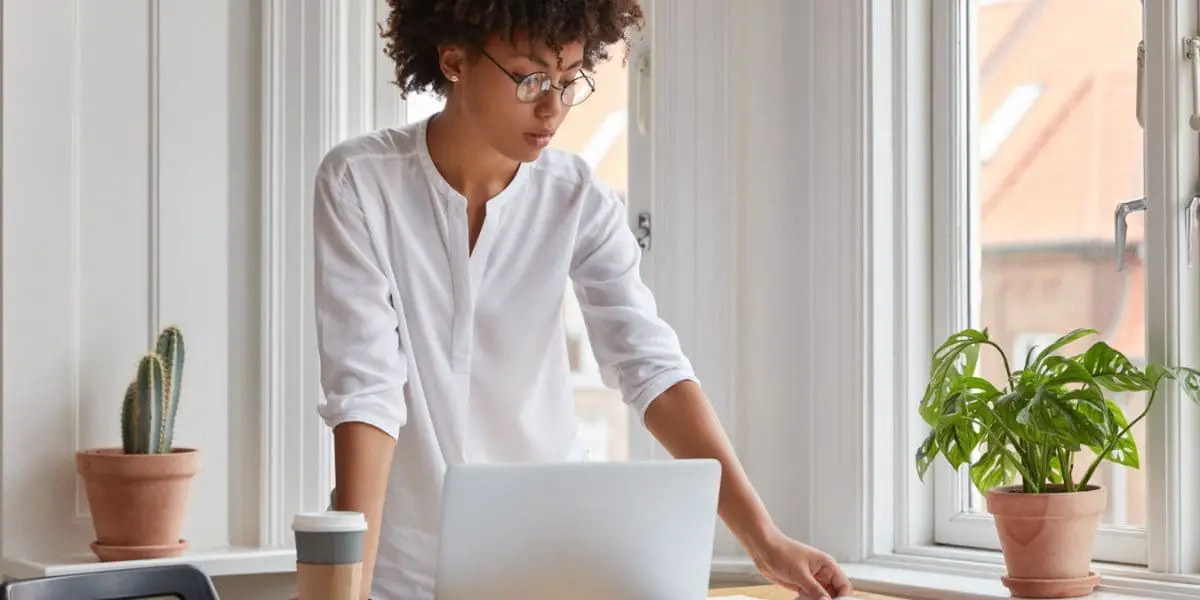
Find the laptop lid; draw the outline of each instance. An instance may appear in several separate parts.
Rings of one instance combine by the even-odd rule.
[[[436,591],[437,600],[679,600],[707,600],[717,513],[720,464],[710,458],[629,462],[593,462],[459,465],[450,467],[445,481]]]

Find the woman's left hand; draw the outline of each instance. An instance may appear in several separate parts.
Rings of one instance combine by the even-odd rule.
[[[779,537],[766,543],[753,555],[755,564],[761,573],[773,583],[799,594],[801,598],[808,600],[827,600],[853,594],[853,589],[848,579],[835,560],[825,553],[784,536]]]

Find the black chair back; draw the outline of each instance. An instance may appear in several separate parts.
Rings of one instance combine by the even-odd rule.
[[[129,600],[167,597],[182,600],[219,600],[210,578],[196,567],[189,565],[170,565],[151,567],[102,571],[10,581],[0,584],[0,600]]]

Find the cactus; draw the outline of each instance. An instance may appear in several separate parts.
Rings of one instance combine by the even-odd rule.
[[[128,454],[166,454],[172,452],[174,427],[180,395],[185,354],[185,346],[182,334],[176,326],[165,328],[158,338],[155,350],[143,356],[139,362],[135,378],[127,387],[121,413],[121,426],[124,452]]]
[[[162,418],[160,435],[163,442],[164,452],[169,453],[173,446],[173,438],[175,422],[180,396],[183,369],[185,361],[185,345],[182,333],[177,326],[170,326],[163,330],[158,339],[156,346],[156,352],[162,361],[164,370],[164,388]]]
[[[121,429],[123,444],[123,449],[126,454],[134,454],[136,443],[135,426],[133,413],[135,404],[137,401],[137,382],[133,381],[128,385],[122,406],[121,423]]]

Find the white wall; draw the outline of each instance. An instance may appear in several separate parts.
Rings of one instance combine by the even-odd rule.
[[[200,447],[205,465],[195,484],[207,496],[190,510],[187,536],[198,545],[224,541],[229,532],[229,447],[226,427],[229,411],[229,153],[228,8],[226,4],[164,3],[153,13],[145,2],[97,3],[54,1],[7,4],[4,15],[3,240],[3,544],[5,552],[60,553],[85,548],[90,534],[86,503],[73,470],[73,451],[84,447],[119,445],[120,392],[160,325],[177,322],[188,335],[189,353],[177,443]]]
[[[200,546],[257,544],[260,538],[259,499],[261,379],[259,374],[262,204],[261,1],[168,3],[41,0],[5,5],[3,24],[2,336],[0,417],[0,552],[28,556],[85,552],[91,529],[71,458],[75,448],[118,444],[118,401],[137,360],[159,325],[177,321],[187,330],[191,353],[178,437],[205,453],[184,535]],[[736,191],[728,198],[674,196],[655,208],[658,223],[702,221],[738,252],[723,269],[700,270],[688,289],[736,284],[734,340],[727,353],[704,352],[701,368],[725,358],[736,365],[719,381],[735,398],[721,398],[745,465],[786,532],[839,553],[862,527],[834,519],[839,503],[861,501],[862,487],[840,475],[861,458],[856,440],[817,446],[827,423],[862,417],[868,267],[865,246],[867,195],[863,97],[866,65],[863,23],[869,1],[804,3],[763,0],[729,12],[728,76],[696,84],[696,93],[727,98],[732,163],[710,166],[729,170]],[[721,338],[725,307],[672,288],[663,292],[662,312],[709,329],[680,330],[686,346]],[[218,583],[224,598],[287,598],[293,581],[289,575],[223,577]],[[688,214],[732,202],[731,218]],[[652,268],[663,281],[681,282],[661,261]],[[716,192],[699,184],[699,195]]]
[[[736,439],[741,457],[764,502],[785,532],[844,559],[857,558],[865,525],[858,519],[844,519],[862,499],[860,439],[839,439],[830,433],[847,431],[846,423],[866,422],[862,411],[867,376],[868,284],[868,137],[870,130],[865,103],[868,74],[866,27],[871,2],[796,2],[789,0],[764,0],[730,15],[735,38],[729,65],[736,69],[737,93],[733,111],[737,143],[734,166],[737,172],[737,222],[729,227],[738,240],[736,269],[738,338],[733,358],[737,361]]]
[[[3,24],[3,324],[0,519],[0,548],[6,556],[41,557],[85,552],[92,536],[86,501],[72,461],[75,449],[119,445],[119,408],[123,388],[160,327],[179,323],[187,336],[188,356],[176,443],[201,449],[203,463],[183,533],[196,548],[249,542],[257,538],[257,412],[259,125],[258,11],[254,2],[167,3],[48,0],[5,4]]]

